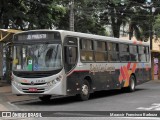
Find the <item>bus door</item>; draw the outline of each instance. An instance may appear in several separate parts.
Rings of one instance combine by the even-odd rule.
[[[66,74],[72,73],[71,72],[75,67],[77,63],[78,59],[78,49],[77,44],[78,46],[77,38],[73,37],[69,37],[71,36],[67,37],[66,36],[64,43],[64,66]],[[77,92],[76,89],[76,85],[74,85],[78,82],[77,75],[77,74],[73,72],[72,74],[67,77],[67,81],[66,82],[67,86],[67,90],[69,89],[72,94],[75,94]],[[68,94],[70,94],[69,92]]]

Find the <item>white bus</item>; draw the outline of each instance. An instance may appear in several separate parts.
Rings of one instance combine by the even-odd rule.
[[[56,95],[64,96],[77,95],[81,100],[85,100],[89,99],[89,95],[95,91],[126,88],[127,90],[131,92],[135,90],[135,86],[150,80],[151,78],[151,67],[150,46],[148,42],[143,42],[127,40],[123,40],[116,38],[102,36],[69,31],[59,30],[33,30],[15,34],[13,41],[13,61],[12,84],[12,90],[14,94],[21,95],[25,94],[30,95],[39,95],[40,100],[45,101],[50,100],[51,96],[58,96]]]

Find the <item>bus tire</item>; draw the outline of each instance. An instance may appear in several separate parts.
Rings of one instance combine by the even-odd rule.
[[[134,76],[132,75],[131,74],[129,82],[129,86],[127,87],[127,91],[130,92],[134,92],[135,91],[136,81]]]
[[[89,99],[90,93],[90,85],[88,81],[87,80],[83,80],[83,83],[81,87],[81,92],[78,96],[79,100],[84,101]]]
[[[51,95],[46,95],[38,98],[40,99],[40,100],[44,102],[47,102],[51,100]]]

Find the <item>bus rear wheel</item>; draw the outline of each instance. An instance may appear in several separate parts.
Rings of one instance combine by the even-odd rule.
[[[40,99],[40,100],[44,102],[47,102],[51,100],[51,95],[46,95],[38,98]]]
[[[79,99],[83,101],[88,100],[90,95],[90,85],[88,81],[86,80],[84,80],[82,85],[81,88],[81,92],[78,96]]]
[[[127,87],[127,91],[130,92],[131,92],[135,91],[136,81],[134,76],[132,74],[130,77],[129,86]]]

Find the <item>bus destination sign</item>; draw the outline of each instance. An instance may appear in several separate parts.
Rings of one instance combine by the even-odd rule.
[[[27,38],[25,39],[29,40],[40,39],[46,39],[47,37],[47,35],[45,34],[34,34],[30,35],[27,35]]]
[[[14,40],[16,41],[20,41],[31,40],[29,41],[36,40],[60,40],[60,33],[58,32],[31,32],[27,33],[21,33],[14,36]]]

